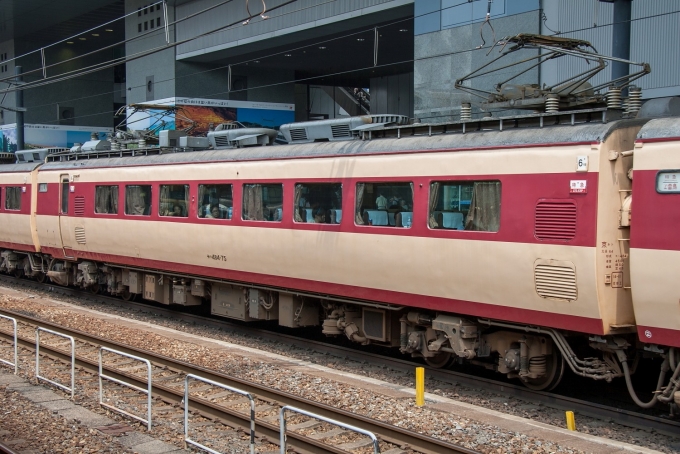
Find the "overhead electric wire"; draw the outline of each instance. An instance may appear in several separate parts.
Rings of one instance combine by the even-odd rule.
[[[478,50],[479,48],[467,49],[420,58],[401,61],[382,65],[372,66],[308,77],[300,79],[296,79],[237,90],[232,90],[201,95],[204,96],[212,96],[231,92],[236,93],[244,91],[254,90],[312,80],[368,70],[382,67],[408,63],[440,57],[460,54]],[[161,83],[227,68],[278,55],[283,54],[352,36],[373,30],[373,28],[357,32],[353,32],[343,36],[320,41],[316,43],[298,47],[287,50],[274,53],[267,56],[255,58],[232,64],[193,73],[178,77],[169,78],[155,83]],[[588,28],[562,32],[558,34],[566,34],[594,28],[600,28],[608,26],[612,26],[618,23],[636,21],[680,13],[680,10],[674,11],[647,16],[634,19],[627,21],[615,22]],[[188,41],[195,39],[220,31],[225,28],[233,27],[237,23],[232,23],[219,29],[213,30],[184,41]],[[124,62],[117,62],[113,65],[109,65],[88,71],[93,72],[123,63]],[[379,27],[382,28],[404,21],[411,20],[411,18],[399,20]],[[110,112],[107,111],[98,113],[75,117],[73,118],[81,118],[108,113]],[[293,2],[294,0],[272,8],[274,10]],[[438,116],[428,116],[423,118],[433,118],[451,116],[449,115],[442,115]],[[307,7],[292,12],[283,14],[277,17],[311,8]],[[45,105],[34,106],[31,108],[41,107],[55,104],[56,103],[43,104]],[[146,56],[147,50],[144,55],[136,54],[135,59]],[[156,49],[163,50],[170,47],[164,46]],[[113,92],[105,92],[93,96],[98,96],[102,94],[108,94]],[[141,85],[129,88],[139,88],[144,87]],[[183,44],[183,41],[173,44],[176,45]],[[487,46],[481,49],[487,49],[494,46]],[[60,80],[53,80],[48,83],[54,83]],[[160,50],[154,50],[150,53],[154,53]],[[69,79],[78,76],[70,76]],[[67,102],[72,100],[62,101],[60,102]],[[0,90],[1,93],[7,90]]]

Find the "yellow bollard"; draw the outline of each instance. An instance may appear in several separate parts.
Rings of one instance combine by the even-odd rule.
[[[424,367],[416,367],[416,406],[424,406],[425,402],[424,395],[424,385],[425,371]]]
[[[566,419],[567,429],[571,431],[576,431],[575,417],[573,411],[566,411]]]

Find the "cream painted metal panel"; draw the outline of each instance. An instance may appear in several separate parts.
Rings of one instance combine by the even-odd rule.
[[[418,294],[593,318],[600,318],[595,279],[595,248],[532,244],[507,243],[348,233],[228,226],[200,225],[201,235],[196,235],[197,224],[98,220],[90,218],[85,222],[89,249],[98,252],[184,264],[324,282],[330,282],[352,286]],[[579,299],[570,302],[540,298],[534,288],[534,263],[537,258],[555,259],[573,262],[576,268]],[[207,257],[212,254],[227,256],[227,261],[216,261]],[[455,307],[444,308],[455,312]],[[177,238],[186,239],[178,243]]]
[[[491,174],[504,175],[534,173],[562,173],[575,170],[576,157],[586,155],[596,156],[590,145],[525,148],[522,152],[522,159],[516,159],[517,150],[509,150],[427,153],[420,154],[417,160],[410,155],[372,156],[360,157],[358,166],[356,156],[321,159],[302,159],[291,161],[214,162],[210,164],[210,174],[219,175],[220,179],[235,181],[240,180],[278,178],[284,175],[288,178],[309,178],[328,177],[332,178],[442,175],[482,175]],[[205,164],[188,164],[154,167],[153,174],[147,167],[133,167],[116,169],[121,175],[122,181],[148,181],[199,180],[207,178]],[[111,168],[81,170],[79,182],[111,182]],[[596,172],[599,168],[599,159],[591,159],[589,171]]]
[[[30,215],[21,214],[9,214],[9,212],[0,213],[0,242],[7,242],[28,245],[34,245],[31,233]]]
[[[680,327],[680,281],[678,277],[678,267],[668,264],[677,264],[680,260],[680,251],[641,249],[631,249],[631,258],[632,290],[635,296],[633,300],[637,323],[642,326],[657,327],[676,330]],[[636,288],[644,288],[644,292],[636,292]]]

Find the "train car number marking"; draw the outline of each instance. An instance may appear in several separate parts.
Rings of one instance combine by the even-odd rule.
[[[571,180],[570,183],[570,193],[587,193],[587,180]]]
[[[576,171],[579,172],[587,172],[588,170],[588,156],[578,156],[577,159],[577,166]]]
[[[207,258],[218,261],[227,261],[227,257],[225,255],[213,254],[207,254]]]

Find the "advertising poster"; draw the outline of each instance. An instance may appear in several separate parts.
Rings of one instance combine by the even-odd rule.
[[[293,104],[242,101],[191,98],[181,98],[169,98],[138,104],[133,108],[128,108],[129,117],[127,123],[129,129],[137,130],[142,129],[153,130],[157,136],[160,130],[188,130],[190,136],[205,136],[211,127],[215,127],[220,124],[237,121],[246,127],[264,127],[278,130],[281,125],[293,122],[295,117]]]
[[[29,124],[25,124],[24,131],[24,149],[30,149],[56,147],[71,147],[76,143],[83,143],[90,140],[92,133],[97,133],[98,137],[103,140],[109,137],[113,130],[112,128],[51,125]],[[0,143],[2,152],[12,152],[17,151],[16,130],[16,124],[4,125],[0,127]]]

